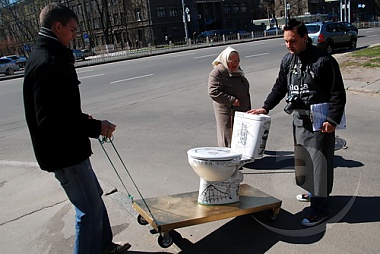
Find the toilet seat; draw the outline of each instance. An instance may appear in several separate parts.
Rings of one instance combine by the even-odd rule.
[[[198,147],[200,148],[195,148],[188,150],[188,156],[189,156],[194,159],[202,160],[215,161],[223,161],[240,160],[242,156],[242,154],[240,153],[231,151],[231,148],[223,147]]]

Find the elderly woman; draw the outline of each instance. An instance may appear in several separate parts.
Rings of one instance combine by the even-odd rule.
[[[213,103],[217,127],[217,141],[219,147],[231,147],[232,129],[235,110],[245,112],[251,109],[251,105],[249,88],[250,88],[248,80],[244,77],[244,73],[240,67],[240,62],[239,53],[231,47],[227,47],[224,51],[222,51],[212,64],[214,68],[209,74],[208,87],[208,91]]]

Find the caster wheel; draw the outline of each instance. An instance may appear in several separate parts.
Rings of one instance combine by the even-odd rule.
[[[161,235],[158,238],[158,243],[162,248],[166,248],[170,247],[173,243],[173,240],[171,236],[167,235],[165,236],[167,237],[165,237]]]
[[[269,215],[269,220],[273,221],[276,220],[277,217],[280,211],[280,208],[273,208],[273,209],[268,211]]]
[[[146,225],[149,223],[140,215],[138,215],[137,220],[140,225]]]

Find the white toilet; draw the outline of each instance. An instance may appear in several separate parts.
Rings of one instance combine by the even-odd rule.
[[[266,115],[256,115],[239,112],[235,112],[231,148],[221,147],[203,147],[190,149],[187,153],[189,163],[200,178],[200,183],[198,199],[198,203],[205,205],[214,205],[235,203],[239,201],[239,188],[240,184],[243,180],[243,175],[239,170],[244,164],[252,162],[257,158],[262,156],[264,152],[269,131],[271,118]]]

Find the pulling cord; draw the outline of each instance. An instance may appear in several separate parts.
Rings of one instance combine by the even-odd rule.
[[[132,201],[133,203],[133,197],[128,191],[116,168],[106,150],[103,144],[106,143],[111,143],[112,146],[117,155],[125,170],[129,176],[133,184],[140,196],[142,200],[150,214],[154,222],[155,221],[156,221],[148,205],[142,195],[139,189],[133,179],[126,166],[116,148],[113,142],[113,136],[110,137],[112,138],[108,138],[104,135],[101,139],[99,136],[98,140],[102,148],[113,168],[129,197]]]

